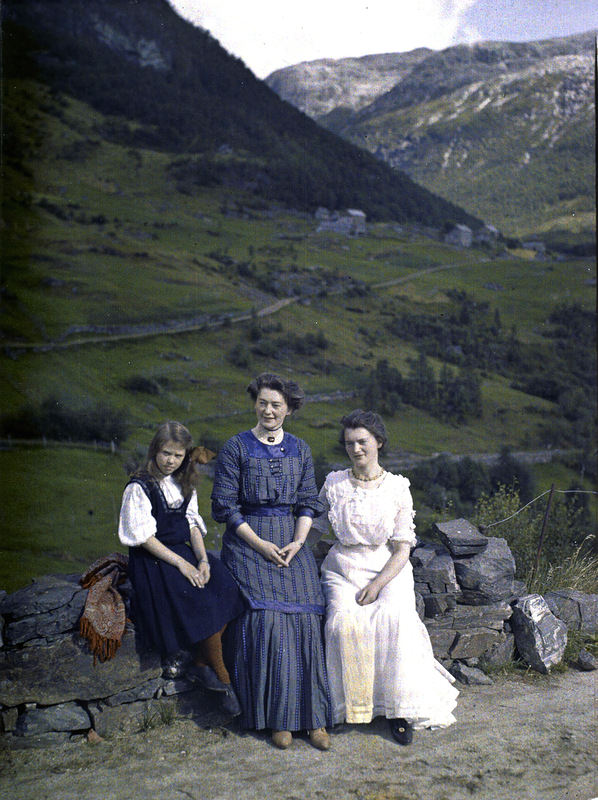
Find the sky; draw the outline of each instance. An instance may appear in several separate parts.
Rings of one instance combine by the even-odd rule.
[[[420,47],[440,49],[456,44],[487,40],[525,41],[562,36],[598,28],[598,2],[593,0],[206,0],[168,0],[181,16],[206,29],[231,53],[240,58],[261,79],[275,70],[301,62],[324,58],[340,58],[390,52],[404,52]]]

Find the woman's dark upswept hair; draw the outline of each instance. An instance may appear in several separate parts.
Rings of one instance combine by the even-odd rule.
[[[357,409],[342,417],[340,422],[341,426],[341,431],[339,437],[339,442],[344,448],[345,444],[345,433],[346,429],[365,428],[373,435],[380,444],[382,451],[387,443],[388,438],[385,426],[381,416],[374,412]]]
[[[298,384],[293,381],[286,381],[277,375],[272,373],[260,373],[256,378],[255,377],[247,387],[247,391],[255,402],[261,389],[266,388],[280,392],[283,396],[290,411],[296,411],[302,406],[305,398],[305,394]]]
[[[192,492],[192,488],[186,478],[189,455],[193,445],[193,440],[189,431],[182,423],[175,421],[167,421],[160,426],[149,444],[145,466],[136,471],[136,475],[143,473],[151,475],[157,482],[164,477],[156,465],[155,458],[157,454],[167,442],[171,441],[185,449],[185,456],[181,465],[172,475],[182,489],[185,498]]]

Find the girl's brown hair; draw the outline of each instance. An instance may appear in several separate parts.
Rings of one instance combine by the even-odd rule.
[[[182,423],[175,421],[168,421],[159,426],[149,445],[145,465],[139,472],[148,473],[158,482],[163,476],[156,464],[155,459],[156,455],[165,446],[167,442],[171,441],[185,449],[185,456],[181,465],[172,475],[182,488],[185,498],[192,492],[193,488],[186,479],[187,468],[189,460],[189,454],[193,445],[193,440],[189,431]]]

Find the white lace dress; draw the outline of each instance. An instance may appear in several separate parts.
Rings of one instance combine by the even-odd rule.
[[[374,488],[361,487],[351,478],[349,469],[328,474],[320,495],[337,540],[322,563],[322,580],[326,601],[326,620],[325,631],[327,666],[333,705],[333,722],[367,723],[377,716],[408,719],[415,728],[448,726],[455,721],[452,712],[459,692],[452,686],[454,679],[434,658],[428,634],[416,611],[412,567],[408,561],[399,574],[386,585],[374,603],[363,606],[357,605],[356,596],[383,568],[391,554],[390,541],[415,543],[414,514],[408,479],[388,472]],[[320,532],[326,527],[326,515],[313,523]]]

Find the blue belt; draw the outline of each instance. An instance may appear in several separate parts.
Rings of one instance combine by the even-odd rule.
[[[293,505],[276,505],[272,506],[262,505],[246,505],[241,508],[242,516],[287,516],[292,514]]]
[[[247,600],[249,606],[252,611],[263,610],[268,610],[291,614],[308,613],[323,615],[325,614],[325,606],[323,605],[306,603],[302,604],[289,602],[257,599],[249,597]]]

